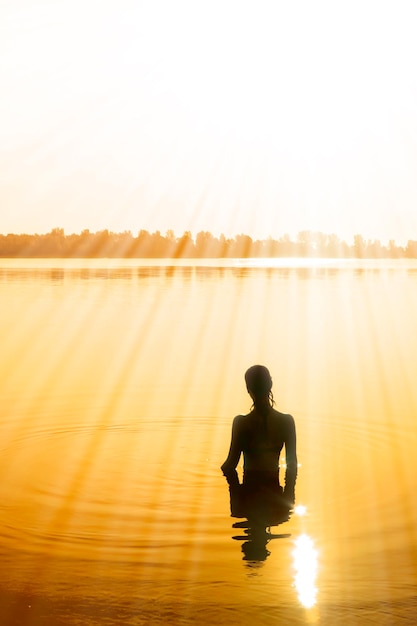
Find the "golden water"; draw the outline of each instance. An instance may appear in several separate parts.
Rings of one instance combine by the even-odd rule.
[[[402,262],[276,262],[273,268],[259,262],[165,263],[103,260],[4,260],[0,262],[1,395],[0,420],[0,623],[9,626],[20,624],[240,624],[414,624],[417,611],[417,507],[414,484],[417,473],[417,264]],[[253,363],[265,363],[272,372],[277,409],[294,414],[298,432],[299,477],[296,490],[297,508],[289,521],[270,530],[284,536],[268,542],[263,557],[245,559],[244,530],[232,528],[227,485],[218,468],[227,454],[232,416],[251,407],[243,382],[244,370]]]

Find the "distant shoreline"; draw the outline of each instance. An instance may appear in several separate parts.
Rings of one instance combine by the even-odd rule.
[[[151,233],[142,229],[136,237],[129,231],[117,233],[104,230],[93,233],[85,229],[79,234],[66,235],[63,229],[55,228],[45,234],[14,234],[0,235],[0,258],[89,259],[230,259],[267,258],[271,259],[290,258],[319,259],[417,259],[417,240],[409,240],[405,246],[398,246],[393,239],[385,246],[378,239],[366,240],[360,235],[355,235],[352,245],[347,243],[334,234],[327,234],[315,231],[301,231],[294,242],[287,234],[277,239],[254,240],[248,235],[241,234],[229,239],[222,234],[218,237],[206,231],[199,232],[194,238],[188,230],[178,238],[171,230],[164,235],[158,231]]]

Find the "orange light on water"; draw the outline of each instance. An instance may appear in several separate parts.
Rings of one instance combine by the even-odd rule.
[[[297,505],[294,509],[294,514],[299,516],[301,517],[306,515],[307,511],[307,507],[304,505]]]
[[[295,571],[294,584],[298,594],[298,598],[303,607],[310,609],[316,604],[317,588],[315,584],[318,567],[318,553],[311,538],[305,534],[301,534],[295,542],[295,548],[292,553],[294,559],[293,564]]]

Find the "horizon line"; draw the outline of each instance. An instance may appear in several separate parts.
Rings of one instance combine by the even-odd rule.
[[[392,237],[382,238],[378,236],[369,237],[359,232],[355,233],[348,238],[342,238],[342,236],[335,232],[307,229],[298,230],[295,235],[291,235],[287,232],[277,235],[269,235],[262,237],[254,237],[244,232],[237,232],[232,235],[227,235],[222,232],[218,234],[202,229],[195,231],[187,229],[178,234],[172,228],[168,228],[163,232],[158,228],[152,231],[144,228],[141,228],[135,231],[127,228],[123,230],[112,230],[108,227],[95,230],[88,228],[84,228],[78,231],[67,232],[65,227],[54,227],[49,230],[41,232],[16,232],[0,233],[0,237],[17,236],[40,237],[52,234],[61,234],[66,237],[73,236],[79,236],[83,234],[98,235],[96,234],[107,233],[110,235],[130,235],[134,238],[138,238],[141,233],[147,233],[150,235],[158,235],[164,238],[177,240],[189,235],[194,241],[198,234],[207,234],[216,239],[224,238],[226,240],[232,240],[239,237],[243,237],[251,239],[253,243],[273,241],[279,242],[285,240],[294,243],[309,243],[299,239],[300,235],[312,236],[314,242],[314,237],[319,236],[337,238],[340,244],[353,245],[356,237],[361,238],[365,244],[374,243],[379,243],[382,245],[388,245],[392,242],[396,247],[404,247],[409,242],[417,241],[417,233],[415,240],[409,237],[402,243],[397,243],[396,239]],[[352,244],[348,242],[352,240]]]

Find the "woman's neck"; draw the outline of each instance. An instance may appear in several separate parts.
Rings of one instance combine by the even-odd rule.
[[[268,397],[264,397],[266,398],[259,398],[254,400],[254,408],[255,412],[259,414],[263,417],[267,416],[271,408],[271,405]]]

